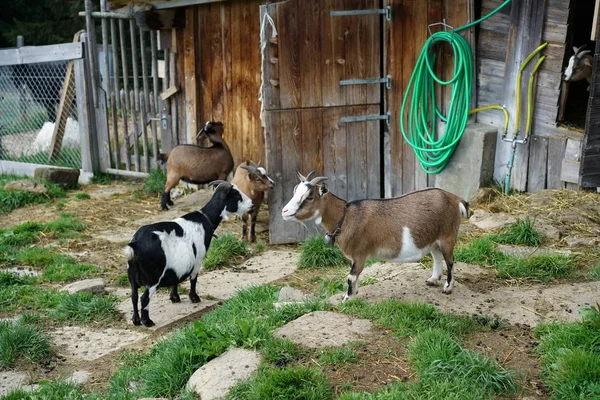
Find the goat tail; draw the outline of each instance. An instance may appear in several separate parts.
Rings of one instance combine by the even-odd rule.
[[[467,219],[469,218],[469,203],[466,201],[461,199],[459,204],[459,208],[462,216]]]
[[[170,152],[166,153],[159,153],[158,155],[158,159],[163,162],[166,162],[168,159]]]
[[[135,252],[131,244],[129,244],[124,248],[123,252],[127,258],[128,261],[130,261],[134,258],[135,254]]]

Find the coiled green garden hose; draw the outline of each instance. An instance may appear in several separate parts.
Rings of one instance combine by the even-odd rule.
[[[489,14],[482,18],[452,31],[443,31],[437,32],[430,36],[426,42],[417,61],[405,92],[400,112],[400,128],[405,141],[412,147],[423,169],[429,174],[437,174],[444,169],[462,136],[466,127],[468,119],[474,74],[473,56],[470,45],[464,37],[456,33],[465,30],[491,17],[512,1],[507,0]],[[454,56],[454,75],[449,81],[443,81],[435,74],[434,68],[437,57],[436,45],[445,41],[452,47]],[[437,104],[435,87],[436,83],[444,86],[453,85],[447,115],[443,115]],[[436,126],[438,117],[447,124],[444,134],[437,138]],[[410,98],[410,110],[405,110]]]

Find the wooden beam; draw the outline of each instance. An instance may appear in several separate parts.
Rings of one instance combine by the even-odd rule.
[[[598,22],[600,10],[600,0],[596,0],[595,2],[595,6],[593,22],[592,27],[591,36],[590,40],[595,41],[597,40],[598,28]]]
[[[61,44],[42,46],[28,46],[17,48],[0,50],[0,66],[11,65],[16,65],[60,61],[65,61],[83,58],[83,47],[82,43],[68,43],[66,44]]]
[[[186,8],[186,23],[183,34],[184,82],[185,90],[184,113],[186,117],[185,133],[186,143],[191,144],[195,143],[196,135],[198,131],[198,113],[197,100],[198,94],[196,76],[196,43],[197,9],[193,7]]]

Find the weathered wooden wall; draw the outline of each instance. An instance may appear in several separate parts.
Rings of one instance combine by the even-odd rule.
[[[588,110],[586,121],[586,132],[585,139],[583,143],[583,149],[581,170],[580,174],[581,178],[581,185],[585,188],[589,188],[600,187],[600,40],[597,40],[594,58],[594,64],[595,72],[590,89],[590,103]]]
[[[196,134],[205,122],[211,120],[224,122],[225,131],[224,136],[231,149],[236,165],[249,157],[257,162],[265,159],[264,135],[260,119],[260,110],[259,93],[261,81],[260,75],[259,26],[259,5],[265,2],[261,0],[233,0],[186,8],[186,26],[178,32],[179,55],[182,59],[178,64],[181,69],[181,109],[185,111],[180,123],[184,133],[181,142],[195,143]]]

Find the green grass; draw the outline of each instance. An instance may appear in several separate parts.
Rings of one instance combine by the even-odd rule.
[[[408,337],[429,329],[440,329],[456,337],[461,336],[478,329],[476,322],[466,316],[443,313],[437,310],[434,306],[427,304],[402,302],[394,299],[386,300],[376,304],[369,304],[357,298],[337,306],[342,311],[363,318],[371,319],[390,329],[399,337]]]
[[[91,178],[90,179],[89,183],[94,184],[105,185],[109,185],[116,181],[123,180],[120,176],[102,172],[95,172]]]
[[[15,274],[11,272],[0,272],[0,289],[9,288],[7,287],[16,286],[30,285],[35,282],[35,278],[28,276],[22,276]]]
[[[203,268],[209,270],[215,269],[221,266],[242,262],[247,257],[250,255],[250,250],[248,247],[246,242],[239,239],[231,234],[222,234],[217,238],[213,239],[203,262]]]
[[[567,278],[572,277],[579,268],[579,264],[574,256],[558,254],[540,255],[536,255],[525,258],[516,256],[508,255],[496,250],[495,235],[488,235],[474,239],[469,243],[456,249],[455,254],[455,261],[491,266],[497,270],[497,276],[501,278],[518,278],[548,281],[559,278]]]
[[[584,322],[578,323],[555,323],[537,326],[535,333],[540,339],[540,343],[537,349],[542,358],[543,375],[547,386],[551,389],[554,398],[561,400],[574,399],[585,399],[600,398],[600,305],[595,308],[582,309],[580,312],[584,318]]]
[[[261,350],[264,361],[279,367],[287,366],[289,364],[299,359],[303,353],[298,346],[289,340],[271,337],[264,342],[264,345]]]
[[[56,399],[77,400],[90,400],[97,399],[99,396],[91,395],[87,395],[82,393],[76,384],[63,381],[58,381],[50,382],[46,381],[40,383],[40,389],[36,391],[30,391],[18,390],[11,392],[1,399],[5,400],[52,400]]]
[[[118,299],[112,296],[97,296],[89,292],[81,292],[67,296],[62,299],[57,305],[55,309],[50,315],[51,319],[61,322],[67,321],[76,322],[88,322],[93,321],[97,322],[113,320],[119,318],[120,314],[116,307]]]
[[[128,389],[130,380],[134,382],[137,389],[129,398],[148,397],[174,397],[179,393],[193,372],[208,361],[218,356],[231,347],[240,347],[254,349],[263,349],[270,357],[283,359],[293,352],[289,346],[273,341],[271,333],[274,329],[308,312],[320,309],[321,305],[317,303],[310,303],[299,305],[291,305],[275,311],[273,304],[277,299],[278,288],[266,285],[243,290],[214,311],[203,316],[201,320],[187,326],[153,347],[140,364],[123,366],[111,379],[106,398],[121,398]]]
[[[7,214],[15,209],[24,207],[31,204],[38,204],[51,202],[51,201],[56,198],[66,197],[66,191],[58,185],[45,182],[43,182],[47,189],[47,193],[43,194],[36,194],[31,192],[19,190],[5,190],[3,189],[6,184],[11,181],[24,179],[31,180],[30,178],[21,176],[0,174],[0,214]]]
[[[260,369],[255,378],[237,385],[226,398],[230,400],[262,400],[266,399],[297,400],[324,400],[333,399],[333,393],[325,376],[322,372],[315,368],[295,367],[283,369],[267,368]]]
[[[534,222],[528,217],[523,219],[519,219],[514,223],[506,227],[498,234],[492,235],[493,241],[503,244],[537,246],[544,244],[545,238],[542,234],[534,229]]]
[[[43,268],[41,276],[42,280],[53,282],[54,281],[71,281],[90,277],[96,275],[101,271],[100,268],[94,265],[77,262],[74,258],[58,253],[46,247],[33,247],[26,248],[17,253],[16,259],[22,264],[38,268]]]
[[[88,193],[84,193],[84,192],[82,193],[77,193],[73,196],[78,200],[87,200],[91,198],[91,197]]]
[[[11,321],[0,321],[0,367],[9,368],[14,366],[17,361],[24,360],[31,362],[40,362],[47,361],[50,357],[50,345],[49,340],[45,334],[38,328],[26,323],[22,319],[15,322]]]
[[[358,362],[356,351],[354,349],[346,347],[342,347],[338,348],[331,348],[320,350],[319,355],[319,364],[324,365],[329,365],[350,364]]]
[[[153,169],[149,174],[144,184],[144,192],[148,195],[155,195],[163,192],[166,181],[166,176],[165,172],[161,169]]]
[[[326,244],[322,236],[313,236],[308,238],[300,244],[300,257],[298,267],[302,269],[315,269],[345,266],[349,265],[349,261],[343,254],[341,250],[336,246],[332,247]]]
[[[26,222],[12,228],[4,229],[0,229],[0,246],[22,247],[27,245],[36,243],[39,239],[40,234],[47,236],[50,234],[59,239],[63,239],[81,236],[80,232],[84,230],[86,226],[72,214],[66,213],[62,213],[58,219],[49,223]]]

